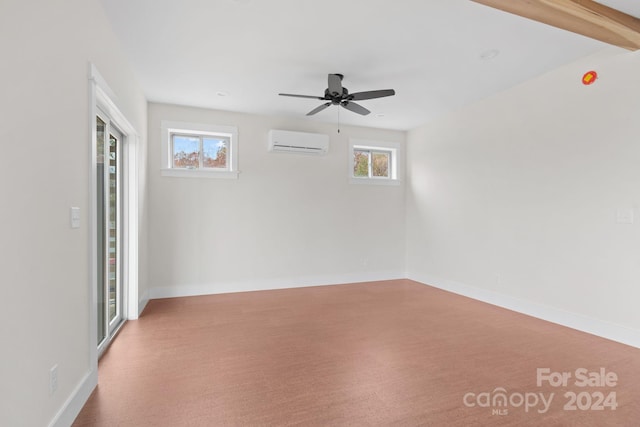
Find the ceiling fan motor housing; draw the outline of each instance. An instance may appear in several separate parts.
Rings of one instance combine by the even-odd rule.
[[[348,88],[344,87],[342,89],[342,94],[332,93],[330,93],[329,88],[325,89],[325,99],[330,101],[335,105],[339,104],[341,101],[347,99],[349,96]]]
[[[361,92],[350,94],[347,88],[342,86],[343,74],[328,74],[328,86],[324,92],[324,96],[320,97],[315,96],[281,93],[278,95],[302,98],[309,98],[324,101],[329,101],[319,106],[307,113],[307,117],[313,115],[327,108],[332,105],[337,105],[361,115],[368,115],[370,111],[353,101],[358,101],[395,95],[395,91],[391,89],[378,90]]]

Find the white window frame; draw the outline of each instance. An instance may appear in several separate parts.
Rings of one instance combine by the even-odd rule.
[[[349,143],[348,158],[348,175],[350,183],[355,184],[384,185],[400,185],[400,176],[399,172],[400,162],[400,144],[395,142],[387,142],[357,139],[350,139]],[[390,157],[389,162],[389,177],[374,177],[371,170],[372,166],[371,157],[369,163],[369,177],[356,177],[353,172],[354,166],[353,162],[354,156],[354,152],[360,150],[370,151],[370,156],[374,153],[388,153]]]
[[[238,165],[238,127],[195,123],[167,121],[162,121],[161,126],[162,138],[161,175],[172,177],[209,178],[237,179],[239,174]],[[223,137],[229,139],[227,158],[227,168],[223,169],[213,168],[199,168],[195,169],[179,168],[173,168],[172,141],[171,134],[176,134],[186,136],[190,135],[199,136]]]

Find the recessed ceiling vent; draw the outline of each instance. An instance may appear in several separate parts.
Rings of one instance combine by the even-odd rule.
[[[329,144],[329,136],[324,134],[310,133],[281,130],[270,130],[269,135],[268,150],[274,152],[285,152],[316,155],[323,155],[328,152]]]

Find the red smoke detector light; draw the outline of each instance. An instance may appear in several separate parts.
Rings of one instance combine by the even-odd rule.
[[[594,83],[597,80],[598,76],[596,72],[594,71],[587,71],[582,78],[582,83],[585,85],[590,85]]]

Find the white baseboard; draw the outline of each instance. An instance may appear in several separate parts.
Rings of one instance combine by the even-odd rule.
[[[97,385],[98,377],[97,371],[93,370],[86,373],[50,423],[49,422],[49,427],[70,427],[89,398],[91,394]]]
[[[144,310],[149,301],[150,297],[149,298],[150,293],[148,289],[147,291],[144,292],[143,296],[139,299],[138,304],[138,316],[140,316]]]
[[[517,312],[554,323],[594,335],[631,346],[640,348],[640,331],[635,329],[549,306],[521,299],[500,293],[448,280],[417,274],[408,273],[408,278],[415,281],[437,288]]]
[[[401,271],[385,271],[383,272],[361,273],[346,274],[335,276],[318,276],[296,277],[281,279],[263,280],[210,284],[196,285],[188,285],[152,288],[148,293],[150,299],[192,296],[253,291],[282,289],[341,284],[374,281],[403,279],[407,275]]]

